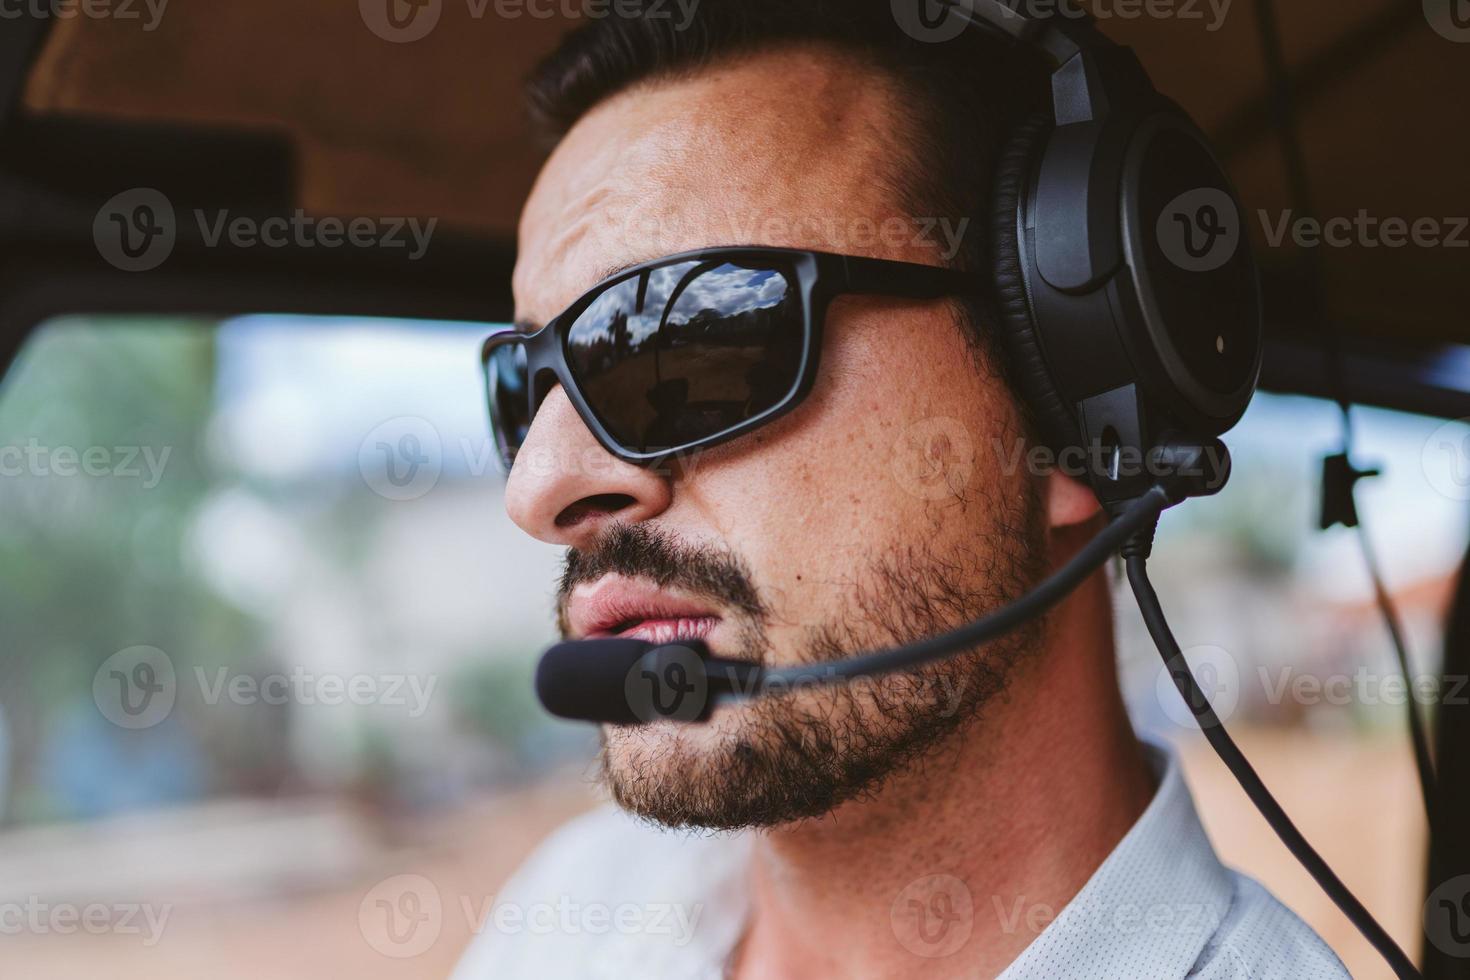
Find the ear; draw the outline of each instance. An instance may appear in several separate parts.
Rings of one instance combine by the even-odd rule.
[[[1101,511],[1101,506],[1092,490],[1082,482],[1053,469],[1045,478],[1044,491],[1049,528],[1054,531],[1074,527],[1092,519]]]

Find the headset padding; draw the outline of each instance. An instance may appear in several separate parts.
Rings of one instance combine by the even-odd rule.
[[[1050,112],[1037,112],[1030,116],[1008,140],[997,161],[994,182],[992,233],[992,266],[1001,329],[1010,357],[1013,377],[1043,436],[1056,452],[1066,446],[1081,444],[1075,416],[1057,392],[1043,354],[1022,271],[1017,236],[1019,204],[1026,191],[1035,160],[1052,128]]]

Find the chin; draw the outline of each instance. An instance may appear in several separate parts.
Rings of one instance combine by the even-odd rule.
[[[619,806],[640,817],[668,827],[725,830],[775,826],[821,815],[858,792],[877,772],[853,751],[851,725],[833,721],[848,714],[834,709],[834,691],[823,689],[719,708],[709,721],[695,726],[664,722],[638,727],[610,727],[603,729],[601,780]]]

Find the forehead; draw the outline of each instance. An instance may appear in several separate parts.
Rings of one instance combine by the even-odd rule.
[[[612,269],[679,251],[718,245],[752,244],[807,248],[904,257],[893,241],[862,232],[902,216],[902,196],[894,190],[911,144],[900,104],[883,76],[848,55],[819,48],[790,48],[742,58],[684,77],[640,84],[603,101],[575,125],[548,160],[522,213],[515,284],[518,317],[541,323],[557,313]]]

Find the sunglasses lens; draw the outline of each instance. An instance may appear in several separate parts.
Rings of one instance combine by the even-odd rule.
[[[527,363],[525,347],[520,343],[509,343],[494,348],[485,366],[487,388],[493,432],[502,466],[507,471],[525,439],[530,425],[531,418]]]
[[[687,261],[645,271],[605,289],[577,318],[566,335],[566,358],[587,403],[615,441],[630,450],[647,453],[671,449],[719,435],[763,414],[785,400],[797,386],[804,343],[802,302],[795,272],[775,265],[756,267],[709,261]]]

